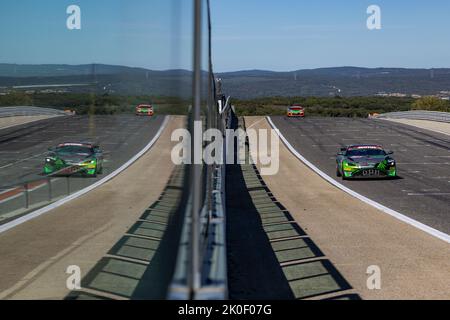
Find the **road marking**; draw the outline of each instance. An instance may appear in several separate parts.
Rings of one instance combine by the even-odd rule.
[[[431,145],[429,144],[414,144],[416,145],[412,144],[407,144],[404,146],[409,147],[431,147]]]
[[[403,124],[412,127],[423,129],[439,133],[445,135],[450,136],[450,133],[443,131],[438,130],[433,128],[434,129],[428,128],[423,128],[416,125],[412,123],[403,123],[405,122],[398,121],[395,119],[391,119],[385,118],[387,119],[380,119],[382,118],[378,119],[381,120],[393,122]],[[428,133],[425,131],[419,131],[422,133]],[[409,120],[407,119],[399,119],[402,120]]]
[[[1,167],[0,168],[1,169],[7,168],[15,165],[22,162],[36,158],[41,156],[47,153],[46,151],[45,153],[43,153],[35,155],[32,156],[27,158],[21,159],[15,162],[11,163],[8,164]]]
[[[13,228],[26,222],[36,218],[73,200],[78,198],[87,193],[99,187],[107,182],[111,180],[121,173],[129,167],[151,149],[156,142],[160,137],[165,128],[166,128],[170,118],[170,116],[165,116],[164,120],[153,139],[139,152],[127,162],[110,174],[97,182],[75,193],[45,207],[30,213],[17,219],[5,224],[0,225],[0,234],[5,232]]]
[[[450,162],[439,163],[435,162],[437,163],[430,162],[416,163],[408,163],[398,162],[399,165],[450,165]]]
[[[450,195],[450,193],[409,193],[406,195],[411,196],[435,196]]]
[[[314,147],[334,147],[338,148],[343,146],[341,145],[336,144],[334,145],[319,145],[315,144],[311,146]]]
[[[337,134],[323,134],[311,135],[307,135],[303,134],[299,136],[306,137],[315,137],[330,136],[337,136]]]
[[[396,211],[366,197],[350,189],[329,176],[309,161],[298,152],[281,133],[272,120],[271,117],[267,117],[268,121],[272,128],[276,131],[280,138],[293,155],[324,179],[336,187],[354,197],[379,210],[428,234],[444,241],[450,244],[450,235],[433,228]]]
[[[379,138],[362,138],[364,139],[357,137],[353,138],[343,138],[340,140],[347,141],[352,141],[367,140],[371,140],[378,141],[381,139]]]
[[[385,137],[401,137],[401,135],[399,134],[394,134],[378,133],[367,133],[368,136],[379,136],[380,138]]]
[[[10,189],[0,193],[0,204],[10,201],[24,195],[25,190],[21,187],[25,187],[25,183],[15,188],[11,189]],[[37,181],[33,183],[29,183],[29,187],[28,192],[32,192],[41,188],[48,185],[47,181],[45,180],[40,180],[42,181]],[[53,183],[60,180],[60,178],[57,178],[51,181]]]
[[[344,129],[340,130],[332,129],[328,129],[325,131],[330,132],[345,132],[343,133],[348,132],[359,132],[362,130],[356,129],[351,130],[349,129]]]

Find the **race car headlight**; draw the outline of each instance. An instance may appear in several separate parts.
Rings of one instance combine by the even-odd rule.
[[[51,158],[46,158],[45,161],[46,163],[50,163],[55,161],[55,159]]]
[[[388,163],[389,166],[395,166],[396,164],[395,160],[389,160]]]
[[[345,163],[344,161],[344,165],[351,167],[355,167],[359,166],[355,163],[350,162],[346,161]]]

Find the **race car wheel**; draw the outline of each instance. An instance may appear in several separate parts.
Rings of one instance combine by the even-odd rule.
[[[339,169],[339,167],[336,168],[336,173],[337,177],[341,177],[342,175]]]

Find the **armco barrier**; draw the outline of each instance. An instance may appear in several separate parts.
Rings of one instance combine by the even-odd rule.
[[[12,117],[23,116],[37,116],[41,115],[56,116],[61,116],[68,115],[63,111],[51,108],[38,107],[26,106],[15,106],[13,107],[0,107],[0,118]]]
[[[403,119],[420,120],[424,120],[444,122],[450,123],[450,112],[444,112],[426,111],[416,110],[418,111],[395,112],[383,114],[377,116],[374,118],[385,119]]]

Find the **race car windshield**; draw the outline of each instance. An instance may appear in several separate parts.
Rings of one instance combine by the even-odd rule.
[[[346,156],[351,157],[356,157],[361,156],[359,157],[376,156],[386,156],[386,152],[384,150],[380,149],[370,148],[366,148],[368,149],[352,149],[347,151]]]
[[[300,111],[304,109],[301,107],[291,107],[290,110],[296,111]]]
[[[58,147],[56,150],[57,153],[62,154],[69,154],[86,155],[90,155],[93,153],[92,149],[88,147],[78,146],[61,146],[63,147]]]

